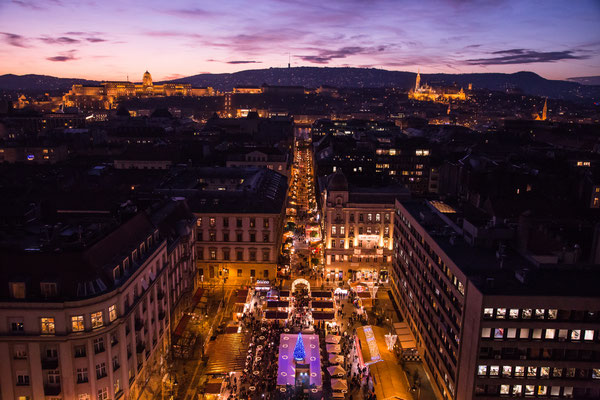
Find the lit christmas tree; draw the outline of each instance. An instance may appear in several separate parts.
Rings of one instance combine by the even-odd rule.
[[[306,356],[301,332],[300,334],[299,332],[298,336],[293,355],[294,355],[295,360],[300,361],[304,360],[305,356]]]

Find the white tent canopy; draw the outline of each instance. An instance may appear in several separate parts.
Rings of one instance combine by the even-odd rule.
[[[341,352],[341,346],[337,344],[327,344],[326,347],[326,349],[328,353],[336,353],[336,354]]]
[[[342,336],[329,334],[326,337],[326,343],[330,343],[337,344],[340,342]]]
[[[340,379],[331,379],[331,384],[332,390],[347,390],[348,388],[348,386],[346,380]]]
[[[338,365],[334,365],[327,368],[328,373],[329,371],[330,376],[340,376],[345,374],[347,372],[342,367]]]

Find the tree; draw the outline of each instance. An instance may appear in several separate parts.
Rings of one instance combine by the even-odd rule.
[[[301,332],[300,334],[299,332],[296,344],[293,353],[295,360],[300,361],[300,360],[304,360],[305,356],[306,356]]]

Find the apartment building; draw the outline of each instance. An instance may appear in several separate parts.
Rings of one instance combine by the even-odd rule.
[[[0,391],[3,399],[102,399],[136,398],[153,399],[161,396],[163,375],[166,369],[165,355],[168,351],[171,313],[183,294],[190,291],[193,281],[186,279],[193,270],[192,247],[194,218],[176,218],[171,211],[155,217],[162,227],[155,225],[147,213],[139,212],[123,223],[118,224],[85,218],[71,224],[58,224],[47,236],[43,231],[39,236],[24,238],[22,248],[4,248],[0,253],[0,274],[4,284],[0,286],[0,355],[5,361],[0,367]],[[173,225],[179,225],[180,231],[163,238],[161,231],[167,234]]]
[[[282,175],[268,169],[258,168],[214,168],[211,172],[212,179],[222,183],[207,187],[203,190],[197,192],[188,199],[191,209],[197,217],[196,245],[197,265],[202,279],[233,278],[230,282],[249,282],[258,279],[275,279],[281,244],[287,186],[287,179]],[[215,178],[220,173],[223,179]]]
[[[467,400],[473,399],[524,398],[558,399],[562,398],[593,399],[600,398],[600,273],[595,266],[567,266],[539,264],[511,251],[503,243],[486,247],[471,245],[482,241],[471,236],[478,230],[467,229],[470,225],[467,216],[458,217],[456,210],[440,202],[396,201],[394,259],[392,292],[416,339],[419,352],[441,398]],[[495,236],[493,225],[488,225],[483,233],[489,237]],[[505,236],[506,227],[499,226],[497,237]]]
[[[341,280],[354,279],[375,282],[379,280],[387,281],[391,267],[393,248],[393,228],[394,202],[397,197],[406,198],[410,195],[406,188],[398,186],[368,188],[364,187],[349,186],[344,174],[339,171],[321,180],[321,201],[323,213],[323,228],[325,244],[325,278],[332,280]]]

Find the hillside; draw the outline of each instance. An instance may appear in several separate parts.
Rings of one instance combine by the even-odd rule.
[[[278,68],[247,70],[229,74],[201,74],[175,80],[171,82],[190,83],[197,87],[211,86],[219,90],[231,90],[234,86],[267,84],[272,85],[295,85],[309,87],[317,87],[321,85],[328,85],[338,87],[396,87],[408,89],[414,85],[416,74],[411,72],[364,68],[337,68],[300,67],[296,68]],[[470,82],[475,89],[480,88],[492,90],[520,90],[526,94],[573,100],[592,99],[600,97],[600,86],[584,86],[575,82],[548,80],[532,72],[519,72],[514,74],[491,73],[467,74],[421,74],[422,81],[434,85],[457,85],[466,89]]]
[[[210,86],[221,91],[230,91],[234,86],[253,85],[258,86],[265,83],[269,85],[294,85],[314,88],[323,85],[354,88],[394,87],[408,89],[414,85],[416,74],[411,72],[386,70],[369,68],[338,68],[298,67],[296,68],[277,68],[246,70],[233,73],[213,74],[201,74],[169,81],[179,83],[189,83],[196,87]],[[511,74],[491,73],[465,74],[422,74],[422,82],[433,85],[467,87],[469,83],[473,84],[474,89],[507,90],[519,91],[525,94],[552,98],[582,101],[597,100],[600,96],[600,87],[579,82],[548,80],[532,72],[519,72]],[[59,78],[43,75],[18,75],[9,74],[0,76],[0,90],[31,92],[58,91],[68,91],[73,84],[95,85],[100,82],[81,79]]]
[[[5,74],[7,75],[0,75],[0,89],[7,90],[31,92],[50,91],[67,91],[75,84],[95,85],[99,82],[82,79],[60,78],[44,75],[37,75],[33,74],[23,75]]]

